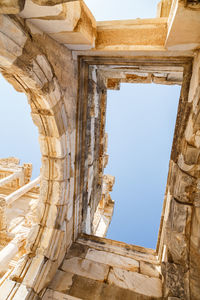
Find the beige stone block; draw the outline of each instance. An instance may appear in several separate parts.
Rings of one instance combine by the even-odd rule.
[[[46,261],[44,256],[42,255],[36,255],[32,260],[29,268],[24,278],[23,283],[25,285],[32,288],[34,287],[38,277],[38,275],[41,271]]]
[[[198,9],[188,9],[186,2],[188,5],[190,1],[185,2],[176,0],[178,1],[173,1],[173,8],[171,11],[170,16],[168,20],[168,31],[165,43],[165,47],[167,50],[176,51],[193,50],[198,49],[200,43],[199,28],[200,24],[199,11]]]
[[[67,272],[69,272],[82,276],[96,280],[103,281],[106,279],[108,273],[109,267],[106,265],[94,262],[89,260],[76,257],[68,259],[65,259],[61,268],[63,270]]]
[[[44,6],[54,6],[56,5],[65,3],[69,2],[78,1],[76,0],[32,0],[33,2],[39,5]],[[79,0],[81,1],[83,0]]]
[[[46,204],[46,209],[43,218],[41,222],[42,225],[47,227],[50,228],[61,228],[66,217],[68,205],[58,205],[50,204],[52,205]]]
[[[48,180],[55,180],[60,181],[67,180],[67,167],[68,163],[66,158],[62,159],[57,159],[42,157],[42,162],[41,175],[43,179]]]
[[[167,32],[167,24],[165,18],[154,18],[156,19],[136,20],[114,21],[107,21],[97,22],[97,31],[96,50],[107,50],[105,49],[113,50],[119,50],[119,48],[126,50],[131,50],[133,46],[137,46],[141,45],[145,46],[154,45],[160,46],[164,46],[165,41]]]
[[[14,281],[12,281],[8,279],[6,279],[0,287],[0,300],[4,300],[8,298],[6,297],[9,297],[9,295],[16,284],[16,282]]]
[[[161,271],[160,266],[157,266],[146,262],[140,261],[140,273],[141,273],[148,276],[152,277],[156,277],[157,278],[161,277]]]
[[[51,280],[53,275],[55,274],[56,270],[58,267],[57,263],[54,263],[50,260],[45,259],[45,261],[43,265],[41,270],[38,272],[36,280],[33,288],[36,293],[40,293],[42,289],[48,285]]]
[[[16,59],[18,57],[22,54],[23,48],[27,39],[27,37],[23,30],[12,20],[7,16],[5,15],[0,14],[0,25],[1,29],[0,36],[0,66],[5,67],[10,67],[12,64]]]
[[[24,300],[33,299],[33,295],[34,297],[32,289],[26,287],[25,285],[21,284],[20,284],[19,288],[15,294],[14,299],[17,300],[22,300],[22,299]]]
[[[137,273],[115,268],[113,268],[110,272],[108,278],[108,283],[116,285],[122,288],[128,289],[143,295],[151,297],[162,297],[162,283],[160,279],[151,277]]]
[[[46,56],[44,55],[37,55],[36,60],[41,69],[46,77],[48,81],[51,81],[53,77],[53,75],[51,67],[48,61]]]
[[[79,298],[68,295],[55,291],[48,289],[45,293],[42,299],[45,300],[56,300],[54,299],[59,300],[81,300],[83,299]]]
[[[47,19],[38,17],[43,13],[43,8],[38,8],[38,12],[39,16],[31,17],[31,10],[36,12],[36,5],[31,5],[22,12],[23,17],[25,18],[29,17],[29,19],[32,23],[43,31],[47,33],[54,39],[60,43],[67,45],[71,49],[90,49],[94,46],[96,34],[96,23],[95,19],[88,8],[83,1],[69,1],[71,2],[61,5],[57,5],[58,7],[54,15],[52,10],[47,7],[46,13]],[[58,13],[58,12],[62,7],[62,11]],[[50,15],[48,15],[48,11],[50,11]]]
[[[187,165],[192,165],[197,164],[199,156],[200,150],[200,149],[198,149],[189,145],[188,144],[185,152],[184,155],[184,160]]]
[[[101,263],[112,266],[120,268],[127,270],[134,271],[138,271],[139,269],[139,262],[135,260],[128,257],[122,256],[115,254],[103,251],[99,251],[94,249],[89,249],[86,255],[86,259]]]
[[[38,127],[39,133],[45,136],[53,137],[53,136],[58,138],[63,135],[66,130],[64,130],[62,118],[60,117],[59,119],[59,115],[56,116],[31,113],[32,118],[35,125]]]
[[[68,198],[69,190],[69,185],[68,181],[55,181],[41,180],[40,185],[40,201],[50,204],[58,205],[62,205],[66,204],[67,205],[69,197]]]
[[[23,9],[25,2],[25,0],[1,0],[0,7],[0,14],[17,14]]]
[[[33,79],[36,84],[36,87],[41,89],[48,81],[44,73],[40,67],[37,61],[35,60],[33,60],[32,63],[32,67],[29,71],[28,69],[29,76]]]
[[[41,227],[37,224],[36,224],[32,225],[32,226],[28,234],[26,241],[26,249],[29,253],[29,251],[31,252],[32,247],[35,242],[39,232],[40,228]]]
[[[194,247],[197,247],[195,248],[199,249],[200,239],[200,207],[195,207],[194,212],[192,223],[191,237],[191,241]]]
[[[191,142],[192,140],[192,138],[194,134],[194,122],[191,115],[190,115],[187,125],[185,132],[185,137],[188,142]]]
[[[35,3],[31,0],[26,0],[26,2],[24,8],[20,13],[19,15],[24,18],[37,18],[49,16],[50,17],[55,16],[53,17],[57,16],[62,13],[63,9],[62,5],[46,6],[41,6],[37,3]]]
[[[46,96],[46,98],[50,107],[51,108],[55,106],[59,101],[61,98],[61,96],[62,92],[57,78],[54,77],[52,82],[49,87],[49,92]]]
[[[67,221],[68,221],[72,218],[73,214],[73,199],[70,199],[68,203],[67,212]]]
[[[63,158],[66,156],[67,152],[66,136],[64,133],[60,138],[54,137],[48,137],[41,135],[39,135],[39,139],[41,152],[43,156],[49,156],[53,158]]]
[[[50,289],[60,292],[65,293],[67,293],[71,287],[73,282],[73,279],[72,281],[74,274],[72,273],[64,272],[60,270],[58,270],[55,275],[52,281],[49,286]]]
[[[37,255],[46,255],[44,256],[52,260],[56,260],[58,258],[59,252],[63,242],[65,233],[62,231],[56,229],[52,229],[48,228],[45,227],[42,235],[41,238],[39,245],[37,249]]]
[[[71,246],[73,239],[73,229],[74,231],[73,226],[74,224],[73,215],[70,220],[66,222],[66,248],[69,248]]]
[[[79,2],[80,1],[75,1],[73,4],[73,2],[66,4],[64,4],[65,9],[64,7],[65,13],[63,14],[62,12],[61,17],[55,10],[55,15],[53,16],[49,16],[49,18],[48,19],[32,18],[29,19],[34,25],[38,27],[43,31],[48,34],[66,31],[73,31],[77,24],[79,20],[81,12],[81,8]]]

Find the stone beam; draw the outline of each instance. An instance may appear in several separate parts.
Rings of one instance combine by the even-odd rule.
[[[26,0],[1,0],[0,7],[0,14],[17,14],[19,13],[23,10],[25,3]],[[58,4],[62,4],[68,2],[73,2],[78,0],[33,0],[34,3],[41,6],[53,6]],[[80,0],[78,1],[83,1],[81,0]]]
[[[180,0],[175,0],[169,16],[168,23],[168,31],[165,46],[168,50],[179,51],[183,51],[194,50],[200,47],[200,13],[198,4],[191,9],[191,8],[185,5],[184,1]]]
[[[29,191],[38,184],[40,183],[40,176],[38,177],[34,180],[23,186],[19,189],[14,192],[6,197],[5,198],[7,205],[9,205],[23,195]]]
[[[164,45],[167,33],[167,18],[156,18],[154,19],[144,19],[142,20],[138,19],[134,20],[97,22],[97,33],[96,50],[133,50],[139,47],[143,47],[143,49],[147,49],[151,50],[151,47],[156,47],[159,49],[163,47]]]
[[[25,6],[23,10],[19,15],[38,28],[43,32],[47,33],[51,38],[64,45],[71,49],[80,50],[90,49],[95,46],[96,32],[96,21],[92,14],[88,8],[83,1],[76,1],[68,2],[63,4],[52,6],[47,6],[50,1],[43,1],[43,6],[38,5],[38,0],[26,0]],[[61,1],[59,0],[59,4]]]
[[[0,182],[0,187],[5,185],[11,182],[15,179],[21,178],[19,177],[23,175],[23,172],[22,171],[18,171],[18,172],[12,174],[6,177],[1,179]]]

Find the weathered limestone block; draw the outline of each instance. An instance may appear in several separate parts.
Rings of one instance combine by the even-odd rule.
[[[189,286],[188,275],[188,269],[183,266],[167,262],[169,263],[163,263],[162,266],[162,273],[165,279],[164,283],[165,297],[169,296],[173,297],[177,297],[184,300],[184,299],[188,299],[187,296],[187,291]]]
[[[39,5],[46,6],[53,6],[55,5],[64,3],[69,2],[78,1],[76,0],[32,0],[33,2]],[[81,1],[83,0],[78,0]]]
[[[47,156],[50,155],[51,157],[64,158],[67,154],[67,149],[69,146],[68,144],[67,146],[66,136],[64,133],[60,138],[52,137],[48,137],[41,135],[39,137],[40,146],[41,152],[43,156]]]
[[[7,299],[7,296],[8,298],[12,290],[16,284],[16,282],[8,279],[6,279],[0,287],[0,296],[2,300],[5,299]]]
[[[156,19],[138,20],[120,21],[105,21],[97,23],[97,33],[96,50],[119,50],[120,48],[123,50],[133,50],[135,46],[139,46],[140,45],[144,46],[151,45],[163,46],[165,42],[167,31],[167,24],[165,18],[158,18]]]
[[[63,248],[63,243],[64,243],[66,238],[65,236],[65,232],[60,230],[54,229],[45,228],[44,230],[44,234],[37,249],[37,254],[42,254],[46,256],[48,258],[54,261],[58,259],[59,253],[62,246]]]
[[[195,300],[199,298],[200,292],[199,277],[200,279],[200,265],[197,263],[200,259],[200,207],[195,207],[193,212],[193,216],[191,232],[190,243],[190,284],[191,298]]]
[[[45,293],[42,299],[45,300],[52,300],[56,299],[63,300],[81,300],[83,299],[75,297],[68,295],[66,295],[66,294],[51,290],[52,289],[48,289]]]
[[[112,90],[120,90],[121,79],[115,78],[108,78],[107,83],[107,89]]]
[[[159,264],[157,267],[156,265],[141,261],[139,262],[140,266],[140,273],[151,277],[155,277],[160,278],[161,276],[161,272]]]
[[[109,253],[104,251],[100,251],[93,249],[89,249],[86,255],[86,259],[112,266],[127,270],[134,271],[138,271],[139,269],[139,262],[133,259],[126,257],[125,257],[111,253]]]
[[[173,8],[171,11],[168,21],[168,32],[165,44],[166,49],[171,50],[180,51],[189,50],[193,50],[198,49],[200,44],[199,29],[200,24],[199,13],[199,9],[192,9],[188,8],[186,4],[191,1],[176,0],[172,4]]]
[[[113,268],[109,273],[108,279],[108,283],[113,284],[122,288],[128,289],[143,295],[146,296],[155,297],[153,298],[158,298],[162,296],[162,285],[161,280],[157,278],[153,278],[134,272],[132,272],[116,268]]]
[[[0,7],[0,14],[16,14],[18,13],[24,8],[25,0],[1,0]]]
[[[92,14],[88,8],[83,1],[51,0],[26,0],[26,3],[24,9],[19,15],[32,24],[36,26],[42,31],[49,34],[51,37],[60,43],[67,45],[68,48],[73,49],[78,49],[82,50],[86,49],[90,49],[94,47],[96,36],[96,21]]]
[[[188,145],[187,146],[185,152],[183,156],[184,156],[184,160],[187,165],[192,165],[197,164],[200,152],[200,149],[198,149],[195,147]]]
[[[42,163],[41,174],[45,180],[52,180],[61,181],[66,180],[70,178],[69,174],[67,174],[67,170],[68,162],[67,158],[61,159],[56,159],[58,158],[53,159],[49,159],[46,157],[42,157]]]
[[[192,203],[193,199],[193,195],[192,193],[194,190],[196,182],[195,178],[194,178],[185,172],[184,172],[179,168],[184,166],[183,165],[179,163],[180,167],[176,164],[173,163],[173,165],[171,169],[170,180],[170,191],[171,195],[179,201],[185,203]]]
[[[190,102],[196,101],[196,106],[197,104],[198,99],[197,99],[197,101],[194,100],[198,97],[199,93],[199,87],[200,71],[199,73],[200,67],[200,51],[196,51],[195,54],[193,66],[192,75],[190,84],[190,88],[188,98],[189,103]]]
[[[62,266],[61,267],[62,270],[66,272],[70,272],[75,274],[96,280],[103,281],[105,280],[108,274],[109,268],[107,265],[102,264],[91,261],[87,259],[82,259],[77,257],[73,257],[75,258],[65,259]]]
[[[157,5],[157,17],[168,17],[170,12],[172,1],[173,0],[161,0]]]
[[[189,242],[190,231],[192,212],[192,207],[188,205],[186,205],[179,203],[173,199],[172,199],[170,204],[170,208],[166,226],[166,241],[170,255],[171,255],[174,262],[183,264],[188,265],[188,258],[189,248],[188,250]]]
[[[63,293],[67,293],[70,289],[72,285],[73,281],[73,278],[74,274],[72,273],[66,272],[59,270],[58,270],[55,275],[53,280],[52,281],[49,286],[49,288],[55,291],[61,292]]]
[[[41,187],[40,192],[40,201],[46,203],[51,203],[55,205],[64,205],[67,199],[70,187],[68,181],[55,181],[50,185],[50,182],[46,180],[42,180],[40,184]],[[49,192],[48,187],[50,186],[51,188],[51,190]],[[72,200],[71,197],[70,200]]]
[[[37,296],[32,289],[28,288],[25,285],[21,284],[20,285],[16,292],[14,296],[14,299],[18,300],[22,300],[22,299],[26,300],[31,299],[36,300],[37,298]]]
[[[26,35],[24,30],[18,24],[11,20],[11,18],[5,15],[0,14],[0,19],[1,28],[0,37],[0,66],[5,67],[10,67],[12,64],[16,59],[18,57],[22,54],[23,48],[25,44],[27,39],[27,35]]]
[[[66,258],[70,258],[74,257],[85,258],[88,250],[90,248],[86,245],[82,245],[78,243],[73,243],[70,248],[66,256]]]

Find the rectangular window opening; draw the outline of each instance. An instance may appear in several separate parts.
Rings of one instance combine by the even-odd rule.
[[[112,175],[105,178],[108,185],[113,186],[113,190],[110,195],[114,203],[110,200],[110,206],[107,207],[97,227],[96,235],[102,236],[101,231],[105,229],[112,214],[112,210],[114,205],[114,213],[107,233],[105,237],[110,239],[144,247],[155,249],[158,237],[159,226],[167,179],[169,163],[173,138],[181,86],[175,85],[125,83],[121,83],[121,90],[108,90],[107,95],[106,130],[108,134],[108,152],[109,157],[107,166],[103,174]],[[111,176],[115,176],[115,184],[113,177]]]

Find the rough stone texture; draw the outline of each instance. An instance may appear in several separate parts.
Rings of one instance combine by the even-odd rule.
[[[55,5],[64,3],[69,2],[78,1],[76,0],[32,0],[33,2],[39,5],[46,6],[53,6]]]
[[[63,4],[52,6],[54,1],[38,1],[26,0],[24,9],[19,15],[28,21],[27,22],[33,24],[41,30],[49,35],[54,39],[60,43],[67,45],[68,48],[73,49],[89,49],[93,48],[95,44],[96,32],[96,21],[90,11],[85,4],[84,1],[64,1],[63,0]],[[57,1],[57,3],[61,3],[62,1]],[[39,4],[43,6],[39,6]]]

